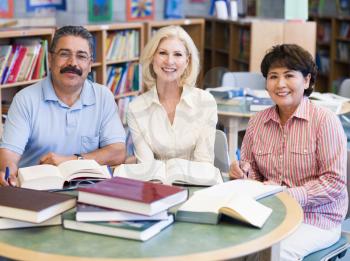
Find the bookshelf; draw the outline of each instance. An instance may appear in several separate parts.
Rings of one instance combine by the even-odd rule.
[[[11,52],[15,53],[14,52],[14,44],[20,44],[27,45],[27,43],[32,41],[34,42],[46,40],[47,45],[50,45],[54,32],[54,28],[13,28],[9,29],[4,29],[0,30],[0,46],[9,45],[13,46]],[[2,84],[0,84],[1,89],[0,93],[1,103],[0,111],[1,115],[6,114],[13,97],[19,90],[27,86],[35,83],[39,81],[42,77],[46,76],[48,70],[46,61],[47,51],[47,47],[42,45],[41,48],[44,54],[42,61],[42,72],[40,78],[38,75],[38,79],[31,79],[31,77],[10,83],[6,83],[6,81]],[[22,70],[22,64],[26,59],[25,55],[22,61],[18,63],[20,64],[19,70]],[[5,62],[4,61],[5,68],[10,58]],[[35,67],[34,63],[36,63],[34,60],[31,66]],[[6,72],[2,71],[3,76]],[[2,122],[1,124],[1,131],[2,129]]]
[[[211,87],[220,85],[223,73],[229,71],[243,71],[260,72],[260,63],[267,50],[276,44],[289,43],[295,43],[300,45],[307,49],[311,54],[315,55],[316,45],[316,22],[287,22],[283,20],[263,19],[255,19],[249,18],[232,21],[210,17],[205,17],[205,62],[204,66],[205,78],[204,87]]]
[[[204,37],[205,33],[204,29],[205,27],[205,23],[204,19],[200,18],[195,18],[191,19],[179,19],[169,20],[151,21],[145,22],[145,31],[144,33],[146,42],[151,37],[154,32],[162,27],[173,25],[181,26],[191,37],[195,44],[199,52],[199,56],[201,64],[201,68],[203,68],[204,62],[204,42],[205,38]],[[200,70],[199,76],[197,82],[200,87],[203,77],[203,70]]]

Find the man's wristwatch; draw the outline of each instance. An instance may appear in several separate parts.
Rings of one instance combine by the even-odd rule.
[[[77,160],[82,160],[85,158],[80,154],[74,154],[77,158]]]

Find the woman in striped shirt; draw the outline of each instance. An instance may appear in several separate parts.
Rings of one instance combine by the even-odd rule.
[[[316,77],[317,69],[312,57],[309,53],[299,46],[291,44],[276,45],[266,54],[261,63],[261,71],[266,80],[266,88],[276,106],[267,109],[256,114],[250,119],[242,145],[241,164],[236,161],[232,162],[230,172],[230,178],[250,178],[269,183],[276,183],[284,186],[286,191],[300,203],[304,212],[304,218],[303,222],[296,232],[281,242],[281,260],[302,260],[306,255],[332,245],[339,239],[341,232],[341,224],[347,212],[348,200],[346,185],[347,144],[345,135],[341,124],[336,115],[329,110],[314,105],[307,97],[312,93]]]

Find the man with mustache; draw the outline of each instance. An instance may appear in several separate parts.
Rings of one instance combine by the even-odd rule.
[[[49,62],[50,72],[47,77],[39,82],[20,91],[14,98],[8,113],[0,146],[0,186],[16,185],[17,168],[40,164],[50,164],[57,165],[65,161],[82,158],[96,160],[99,164],[113,165],[122,163],[125,159],[125,133],[118,114],[118,110],[112,94],[106,87],[87,80],[88,74],[91,70],[93,49],[93,37],[86,29],[80,26],[66,26],[56,30],[49,52]],[[5,170],[7,166],[10,170],[10,178],[5,180]]]

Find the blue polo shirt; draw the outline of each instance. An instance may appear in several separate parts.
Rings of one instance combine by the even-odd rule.
[[[50,75],[48,77],[33,85],[25,88],[16,94],[10,107],[5,125],[0,148],[5,148],[22,155],[19,163],[19,167],[29,166],[39,164],[39,159],[44,155],[49,152],[65,155],[69,155],[87,153],[114,143],[125,142],[125,132],[119,117],[117,107],[112,94],[106,87],[86,80],[83,87],[80,97],[71,108],[57,98],[53,88]]]

